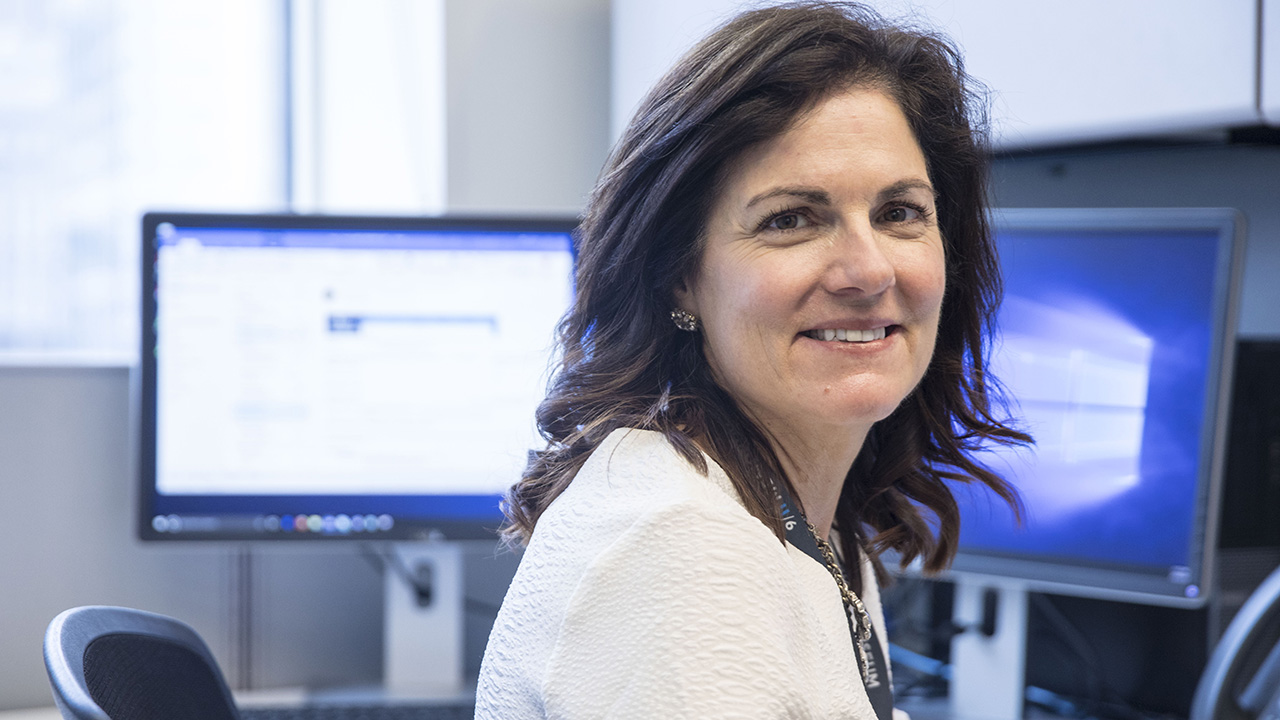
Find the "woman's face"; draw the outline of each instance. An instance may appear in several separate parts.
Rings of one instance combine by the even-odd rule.
[[[780,440],[792,436],[820,442],[824,433],[864,432],[876,421],[888,416],[920,381],[933,353],[945,283],[944,252],[926,162],[902,112],[890,97],[876,89],[854,89],[826,99],[781,136],[747,152],[729,170],[707,221],[704,252],[697,273],[677,290],[677,305],[700,318],[706,358],[718,382],[765,430]]]

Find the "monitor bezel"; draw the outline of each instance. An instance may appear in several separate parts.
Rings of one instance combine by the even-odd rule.
[[[562,233],[571,236],[571,252],[576,260],[578,219],[566,216],[480,216],[476,215],[438,216],[341,215],[312,214],[151,211],[141,216],[141,327],[138,385],[138,486],[136,528],[140,540],[162,542],[213,541],[327,542],[447,540],[496,540],[502,521],[501,516],[462,519],[450,516],[401,518],[391,529],[371,534],[272,532],[186,529],[181,533],[160,532],[153,526],[154,506],[157,496],[157,385],[156,328],[157,306],[156,289],[157,229],[166,222],[182,228],[297,230],[347,230],[381,232],[520,231]],[[354,496],[318,495],[314,497],[335,499]]]
[[[1195,523],[1201,534],[1189,541],[1190,578],[1184,583],[1175,584],[1151,569],[1134,566],[1108,565],[1067,558],[1002,554],[961,546],[945,578],[978,581],[993,577],[1009,580],[1030,591],[1155,605],[1190,608],[1204,606],[1213,596],[1219,515],[1226,450],[1226,437],[1246,235],[1244,217],[1238,210],[1225,208],[1013,208],[994,211],[992,228],[995,235],[1007,230],[1021,231],[1212,230],[1219,236],[1212,309],[1212,339],[1206,382],[1204,418],[1201,428]],[[1197,589],[1194,597],[1186,596],[1191,585]]]

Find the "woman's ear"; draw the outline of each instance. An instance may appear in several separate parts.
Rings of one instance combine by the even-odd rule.
[[[685,278],[681,278],[673,289],[674,309],[683,310],[695,316],[698,315],[696,299],[696,295],[689,280]]]

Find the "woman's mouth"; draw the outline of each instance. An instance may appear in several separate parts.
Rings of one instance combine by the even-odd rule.
[[[874,329],[864,330],[839,328],[835,329],[818,329],[807,331],[801,334],[816,340],[827,342],[867,343],[885,338],[889,331],[889,327],[879,327]]]

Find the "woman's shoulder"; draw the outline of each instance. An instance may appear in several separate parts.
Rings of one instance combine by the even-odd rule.
[[[609,435],[593,452],[569,486],[540,517],[516,577],[514,586],[555,586],[558,596],[552,604],[565,604],[586,573],[615,565],[611,560],[633,549],[668,567],[685,566],[692,557],[726,545],[751,557],[753,562],[785,562],[785,548],[769,528],[746,510],[723,470],[707,457],[705,475],[681,455],[660,432],[620,428]],[[739,554],[728,562],[739,565],[744,561]]]
[[[736,499],[737,493],[723,469],[709,457],[703,454],[707,470],[703,473],[680,454],[664,434],[657,431],[623,427],[613,430],[591,454],[579,473],[579,477],[601,474],[663,482],[686,481],[697,475],[703,484],[708,482]]]
[[[743,509],[740,497],[725,472],[712,460],[704,455],[705,473],[678,452],[661,432],[620,427],[610,433],[590,455],[566,490],[546,511],[554,516],[558,505],[567,506],[601,503],[624,513],[658,509],[679,505]]]
[[[786,576],[792,563],[786,547],[766,525],[746,510],[723,470],[707,457],[705,475],[678,452],[660,432],[619,428],[597,447],[570,485],[540,518],[513,586],[556,585],[557,598],[551,603],[566,611],[572,595],[582,588],[597,588],[615,581],[652,583],[656,578],[688,571],[702,577]]]
[[[608,547],[641,528],[688,522],[736,535],[774,537],[765,525],[748,513],[724,471],[707,457],[705,474],[683,457],[660,432],[625,428],[615,430],[599,444],[571,482],[539,518],[525,556],[552,558],[578,567],[603,553]]]
[[[746,510],[727,475],[708,457],[704,474],[678,452],[662,433],[622,427],[609,434],[589,456],[571,483],[541,515],[527,547],[518,580],[549,575],[573,585],[587,567],[619,544],[662,536],[661,528],[676,525],[691,525],[704,537],[732,535],[736,544],[780,544],[769,529]]]
[[[670,589],[663,578],[692,576],[696,578],[775,576],[770,570],[786,560],[786,549],[765,525],[746,511],[723,471],[708,458],[705,476],[678,453],[661,433],[631,429],[615,430],[595,449],[568,488],[541,515],[497,619],[486,652],[480,687],[485,702],[540,704],[548,669],[566,626],[583,627],[581,614],[599,599],[627,586],[629,602],[642,602],[642,597],[667,606],[660,594]]]

